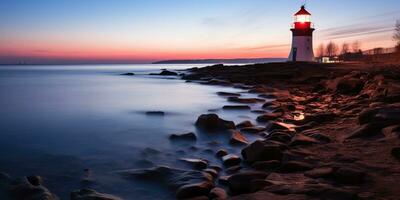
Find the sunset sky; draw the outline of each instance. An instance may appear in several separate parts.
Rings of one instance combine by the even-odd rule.
[[[102,63],[147,62],[168,59],[238,58],[288,57],[291,39],[290,26],[293,20],[292,15],[298,10],[304,1],[300,0],[145,0],[2,0],[0,6],[0,63],[16,63],[23,61],[30,63],[82,63],[95,62]],[[312,19],[316,29],[314,38],[315,48],[322,42],[326,43],[331,40],[341,43],[359,40],[362,44],[362,50],[377,47],[392,47],[394,43],[391,37],[396,19],[400,19],[400,0],[369,1],[365,0],[308,0],[307,9],[313,14]]]

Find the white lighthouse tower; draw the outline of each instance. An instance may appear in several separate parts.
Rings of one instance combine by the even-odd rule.
[[[289,61],[296,62],[296,61],[305,62],[314,62],[313,41],[313,31],[315,30],[311,21],[311,15],[305,8],[303,5],[300,10],[294,16],[294,22],[293,26],[291,30],[293,34],[292,44],[291,51],[289,57]]]

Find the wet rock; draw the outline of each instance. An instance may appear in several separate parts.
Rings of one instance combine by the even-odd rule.
[[[210,165],[209,168],[212,169],[216,170],[218,173],[222,170],[222,167],[215,165]]]
[[[393,149],[392,147],[391,154],[392,156],[399,160],[400,160],[400,147],[394,147]]]
[[[321,124],[321,123],[330,122],[334,120],[337,116],[335,113],[329,112],[324,112],[320,113],[317,113],[309,115],[305,115],[305,118],[302,120],[297,122],[304,124],[308,124],[307,123],[313,122]]]
[[[257,134],[266,130],[266,128],[258,126],[256,127],[246,127],[241,129],[242,132],[250,133],[255,134]]]
[[[88,189],[82,189],[77,191],[71,192],[70,197],[71,200],[122,200],[121,198],[108,194],[100,193],[94,190]]]
[[[243,158],[246,162],[253,163],[257,161],[261,161],[278,160],[278,161],[282,160],[283,154],[283,153],[279,145],[271,144],[266,144],[262,141],[258,140],[249,145],[241,151]]]
[[[234,122],[221,119],[218,115],[214,114],[204,114],[200,116],[199,116],[196,122],[196,126],[199,128],[206,130],[214,131],[217,130],[222,130],[235,129],[235,125]]]
[[[311,137],[318,140],[319,141],[325,143],[330,143],[332,140],[329,136],[321,133],[313,133],[309,135]]]
[[[290,142],[292,140],[292,136],[290,133],[282,132],[277,131],[279,132],[274,132],[269,135],[266,137],[268,141],[276,141],[280,142],[285,143],[285,144]]]
[[[277,130],[289,131],[290,129],[286,124],[277,122],[274,122],[270,123],[267,127],[267,131],[271,132]]]
[[[222,185],[228,185],[228,180],[230,176],[220,176],[218,179],[218,183]]]
[[[345,77],[343,78],[339,78],[336,88],[336,92],[347,95],[356,95],[360,93],[364,86],[364,81],[361,80],[357,78]]]
[[[290,146],[305,146],[309,145],[318,144],[319,142],[319,141],[311,137],[306,136],[302,134],[296,134],[292,139],[292,140],[290,144]]]
[[[242,95],[237,93],[223,92],[217,92],[217,95],[227,97],[238,97]]]
[[[247,145],[248,143],[248,141],[245,136],[240,133],[241,132],[234,130],[236,131],[231,131],[231,133],[230,144],[235,145]]]
[[[227,174],[234,174],[238,172],[242,169],[242,167],[238,165],[234,166],[232,166],[226,169],[225,172]]]
[[[212,79],[208,81],[207,84],[214,85],[229,86],[233,84],[229,81],[225,80],[214,79]]]
[[[268,175],[267,173],[263,172],[249,171],[251,172],[244,172],[236,174],[233,175],[228,178],[228,184],[229,188],[232,193],[237,194],[249,193],[257,191],[265,187],[266,184],[265,179]]]
[[[199,159],[183,158],[179,160],[182,161],[190,165],[195,169],[199,170],[204,169],[206,169],[208,165],[208,162],[205,160]]]
[[[227,105],[222,107],[224,108],[222,109],[227,110],[249,110],[251,109],[250,106],[244,105]]]
[[[162,70],[162,72],[158,73],[150,73],[150,75],[154,75],[169,76],[177,76],[178,74],[178,73],[166,70]]]
[[[281,162],[277,160],[272,160],[268,161],[260,161],[256,162],[252,165],[252,169],[253,168],[257,170],[266,170],[264,171],[273,170],[279,168],[281,164]]]
[[[136,74],[133,73],[124,73],[120,75],[128,76],[132,76]]]
[[[209,174],[214,178],[217,178],[219,172],[217,170],[210,168],[208,168],[202,171],[205,172]]]
[[[252,127],[255,126],[250,122],[252,121],[244,121],[236,125],[236,128],[240,128],[238,129]]]
[[[32,182],[32,183],[29,181],[27,177],[24,177],[11,182],[8,186],[7,188],[8,192],[13,199],[20,200],[44,200],[42,199],[49,200],[58,200],[58,197],[50,192],[49,190],[40,184],[41,182],[41,178],[37,176],[29,178]]]
[[[120,171],[119,173],[123,176],[127,178],[132,178],[145,180],[152,181],[156,183],[163,184],[172,189],[176,191],[177,198],[189,198],[196,197],[204,195],[208,195],[209,191],[214,187],[214,181],[212,176],[208,173],[197,171],[190,171],[172,168],[163,166],[147,169],[130,170]]]
[[[228,97],[228,101],[238,103],[248,104],[252,104],[261,102],[265,102],[265,100],[264,99],[254,98],[246,98],[232,97]]]
[[[165,114],[165,112],[161,111],[148,111],[147,110],[146,115],[155,116],[164,116]]]
[[[212,189],[209,194],[209,198],[212,200],[227,200],[228,198],[228,196],[226,192],[223,188],[216,187]]]
[[[348,184],[360,184],[364,182],[365,180],[366,174],[365,172],[358,169],[356,169],[348,167],[342,167],[338,169],[332,174],[332,178],[337,181],[341,183]]]
[[[30,176],[26,177],[29,183],[30,183],[34,186],[38,186],[42,185],[43,181],[42,177],[38,176]]]
[[[192,132],[188,132],[190,133],[178,134],[174,134],[170,135],[169,139],[170,138],[172,140],[186,140],[193,141],[197,140],[197,139],[196,135]]]
[[[257,121],[260,122],[270,122],[268,121],[274,120],[280,117],[281,115],[282,114],[274,113],[268,113],[261,115],[257,117]]]
[[[307,171],[313,169],[313,166],[310,164],[304,162],[296,161],[290,161],[283,164],[282,165],[280,169],[281,172],[286,173],[290,173],[303,171]]]
[[[327,178],[331,177],[334,172],[334,169],[331,167],[322,167],[320,168],[316,168],[311,170],[304,173],[305,176],[313,178]]]
[[[228,153],[225,149],[221,149],[219,150],[218,150],[215,156],[219,158],[221,158],[226,155],[228,155]]]
[[[370,123],[362,125],[359,127],[348,136],[347,139],[363,138],[378,137],[383,137],[382,131],[382,127],[383,129],[385,125],[381,123]]]
[[[226,155],[222,157],[222,161],[224,165],[225,166],[229,167],[234,166],[240,164],[241,160],[242,159],[238,156],[233,154],[229,154],[227,155]]]

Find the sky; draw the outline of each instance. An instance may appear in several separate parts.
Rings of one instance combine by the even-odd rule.
[[[287,57],[290,51],[291,35],[290,29],[294,14],[304,2],[303,0],[144,0],[1,0],[0,7],[0,64],[24,62],[35,63],[143,63],[161,60],[174,59],[239,58],[266,58]],[[391,47],[395,45],[392,38],[395,21],[400,18],[400,0],[308,0],[306,7],[312,14],[312,20],[316,29],[314,36],[314,49],[320,44],[332,41],[339,43],[359,41],[363,50],[377,47]]]

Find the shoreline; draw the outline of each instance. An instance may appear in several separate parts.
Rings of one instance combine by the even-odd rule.
[[[217,65],[200,68],[193,68],[178,72],[154,74],[180,77],[188,82],[245,89],[249,95],[220,91],[216,95],[226,99],[224,106],[217,110],[237,110],[259,116],[237,124],[213,114],[218,112],[211,110],[198,117],[195,125],[198,130],[194,133],[171,134],[169,140],[174,141],[196,141],[199,134],[219,134],[227,136],[232,147],[241,149],[241,154],[234,154],[224,149],[209,152],[220,160],[219,165],[202,158],[190,158],[175,158],[192,167],[192,170],[162,166],[157,166],[152,168],[118,171],[116,176],[150,182],[160,183],[173,191],[178,199],[353,199],[396,199],[400,193],[395,185],[400,178],[400,88],[400,65],[380,66],[353,64],[279,63],[232,66]],[[42,185],[43,179],[38,176],[27,176],[15,182],[8,175],[0,173],[0,186],[10,184],[13,194],[25,189],[21,197],[31,197],[31,191],[38,190],[40,195],[49,199],[58,198]],[[71,193],[71,199],[89,199],[94,196],[100,199],[116,200],[121,198],[91,190],[83,189]],[[257,141],[249,142],[249,137],[259,137]]]

